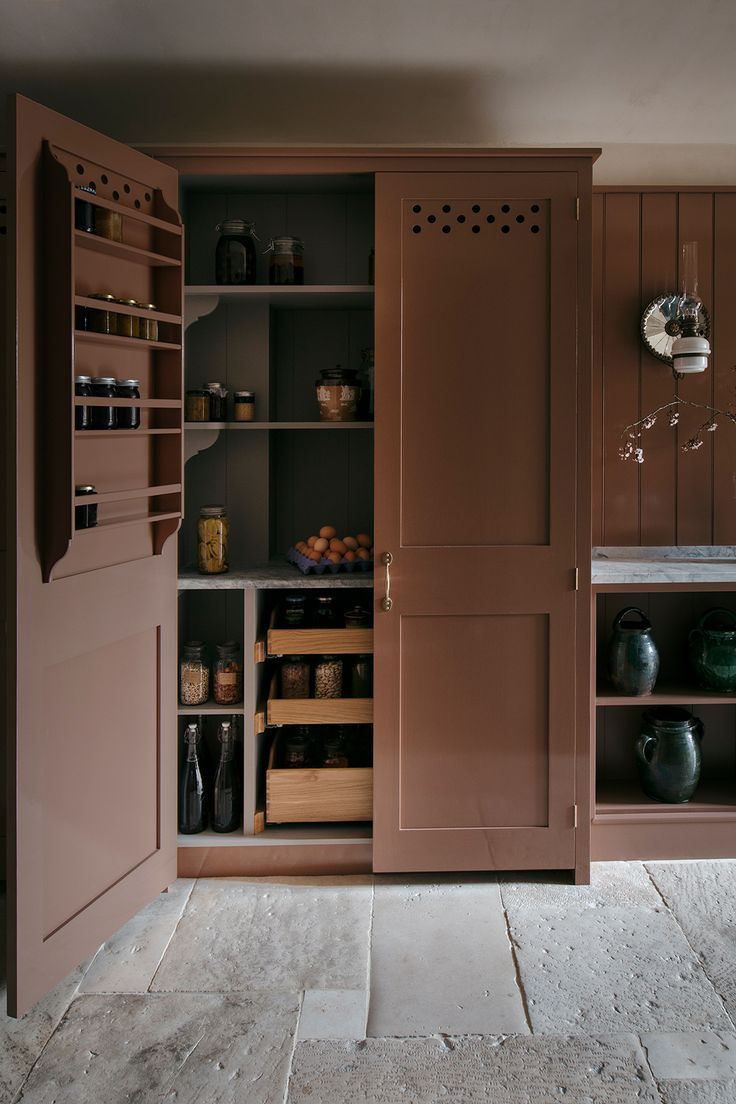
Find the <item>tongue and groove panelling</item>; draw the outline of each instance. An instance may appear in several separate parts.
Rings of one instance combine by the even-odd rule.
[[[622,429],[677,395],[688,400],[726,408],[736,397],[736,190],[680,189],[631,190],[598,188],[594,197],[594,253],[593,276],[594,333],[593,484],[593,544],[602,545],[736,544],[736,425],[724,420],[714,433],[705,433],[703,447],[683,453],[682,446],[707,419],[707,411],[684,407],[676,430],[663,415],[643,437],[644,463],[619,459]],[[639,330],[642,309],[658,294],[679,288],[679,255],[683,241],[698,240],[700,294],[711,316],[713,354],[707,372],[676,384],[667,365],[651,356],[640,341]]]

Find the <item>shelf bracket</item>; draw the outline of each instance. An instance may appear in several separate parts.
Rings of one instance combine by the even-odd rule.
[[[190,295],[185,297],[184,308],[184,321],[185,329],[202,318],[214,312],[220,301],[220,295],[204,295]]]
[[[198,429],[194,432],[188,432],[195,423],[187,423],[184,438],[184,461],[186,465],[186,462],[199,453],[213,446],[220,435],[220,429]]]

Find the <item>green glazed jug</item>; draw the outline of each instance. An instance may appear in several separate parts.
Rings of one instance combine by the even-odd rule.
[[[725,608],[716,608],[705,612],[689,635],[690,658],[701,686],[707,689],[728,693],[736,692],[736,614]]]
[[[684,709],[671,706],[663,706],[649,710],[643,714],[640,732],[635,742],[636,759],[642,788],[647,796],[665,803],[685,803],[691,799],[699,783],[701,766],[701,742],[704,731],[702,721]]]

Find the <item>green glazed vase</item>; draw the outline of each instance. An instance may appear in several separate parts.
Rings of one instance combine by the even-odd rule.
[[[705,612],[689,635],[690,658],[700,684],[704,688],[727,693],[736,692],[736,615],[728,609],[716,608]]]
[[[702,722],[686,710],[672,706],[662,706],[649,710],[643,714],[640,733],[635,742],[635,751],[642,789],[648,797],[667,803],[684,803],[690,801],[698,786],[701,766],[701,742],[704,730]]]
[[[614,619],[612,634],[608,648],[608,673],[615,690],[622,694],[639,696],[651,694],[658,676],[660,663],[658,650],[652,635],[652,627],[644,612],[636,607],[628,607],[621,610]]]

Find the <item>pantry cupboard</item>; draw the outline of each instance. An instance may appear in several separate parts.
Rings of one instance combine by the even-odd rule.
[[[9,606],[9,1008],[21,1013],[181,872],[191,874],[566,868],[585,881],[589,862],[590,578],[589,395],[591,150],[163,149],[141,154],[18,96],[13,106],[15,148],[7,233],[16,379],[9,382],[10,540],[7,573],[18,599]],[[244,781],[242,829],[227,835],[176,836],[177,745],[194,713],[210,741],[219,719],[236,720]],[[304,239],[305,285],[270,286],[260,256],[255,286],[215,284],[216,224],[235,217],[253,220],[263,244],[286,233]],[[280,656],[373,654],[373,695],[293,702],[279,698]],[[243,644],[243,701],[177,706],[176,653],[190,639]],[[279,743],[293,724],[354,725],[373,745],[372,765],[284,771]],[[375,571],[305,577],[282,559],[290,545],[329,521],[341,533],[374,532]],[[375,348],[375,417],[346,423],[318,421],[313,382],[325,366],[357,367],[367,347]],[[289,638],[279,619],[282,597],[300,589],[372,606],[372,628],[325,628],[333,636]],[[255,394],[255,418],[187,424],[183,411],[185,346],[187,388],[214,379]],[[203,503],[226,503],[231,529],[230,572],[208,578],[196,572],[196,518]],[[76,406],[138,407],[139,429],[75,430]],[[98,310],[100,291],[137,303],[109,307],[148,337],[82,327],[80,310]],[[75,397],[74,378],[79,374],[139,380],[140,398]],[[77,202],[120,220],[117,238],[77,228]],[[74,528],[79,484],[93,484],[98,526]]]

